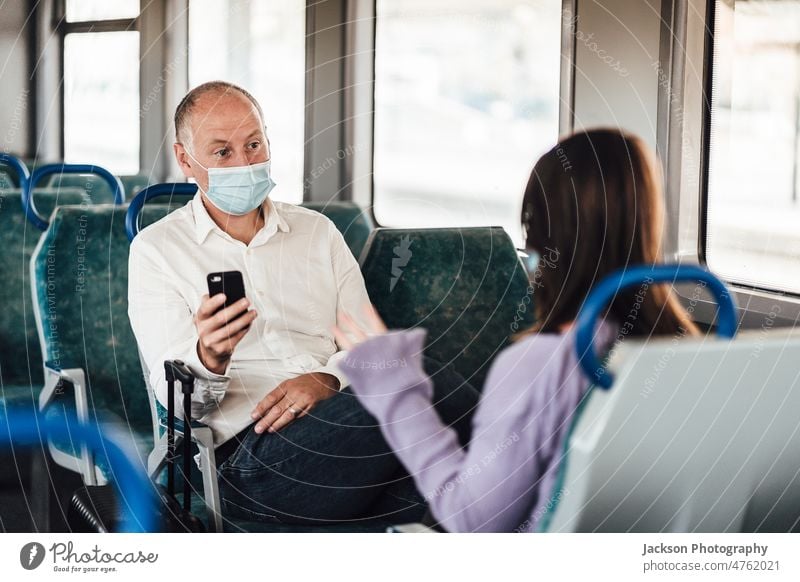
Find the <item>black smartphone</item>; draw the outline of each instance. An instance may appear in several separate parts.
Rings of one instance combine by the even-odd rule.
[[[228,271],[211,273],[207,275],[208,292],[210,297],[223,292],[226,296],[226,301],[221,309],[230,306],[245,297],[245,292],[243,278],[240,271]]]

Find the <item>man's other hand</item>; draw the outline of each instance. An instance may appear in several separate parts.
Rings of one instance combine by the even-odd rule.
[[[210,297],[204,294],[195,318],[195,324],[199,337],[197,347],[198,354],[204,366],[213,373],[224,374],[227,365],[236,346],[246,334],[257,315],[255,310],[246,311],[250,305],[248,300],[244,298],[229,306],[222,309],[226,298],[224,294],[220,293]]]
[[[258,421],[254,429],[258,434],[266,431],[272,433],[277,432],[295,420],[304,416],[319,402],[337,394],[339,386],[338,378],[326,373],[315,372],[302,375],[282,382],[261,401],[252,412],[251,417]]]

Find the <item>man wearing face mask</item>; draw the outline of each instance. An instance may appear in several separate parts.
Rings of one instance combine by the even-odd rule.
[[[347,355],[337,347],[331,330],[343,312],[362,322],[368,297],[358,265],[335,226],[321,214],[268,198],[273,186],[269,146],[261,107],[246,90],[225,82],[210,82],[193,89],[180,103],[175,114],[176,138],[174,153],[183,174],[197,182],[199,192],[190,203],[140,232],[131,245],[129,264],[129,316],[150,381],[160,402],[167,402],[163,360],[182,359],[198,377],[192,402],[192,415],[212,428],[215,439],[223,513],[268,522],[315,523],[384,515],[395,521],[418,520],[426,506],[380,434],[375,422],[346,388],[346,379],[336,365]],[[241,271],[247,297],[223,309],[224,295],[207,296],[207,274],[222,271]],[[465,395],[466,405],[452,412],[460,434],[468,430],[468,413],[478,399],[474,391]]]

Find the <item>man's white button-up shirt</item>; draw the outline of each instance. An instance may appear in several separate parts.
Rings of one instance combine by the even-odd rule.
[[[148,381],[160,402],[165,404],[167,391],[163,363],[167,359],[183,359],[198,377],[192,403],[193,417],[211,426],[218,446],[252,423],[250,413],[257,403],[282,381],[309,372],[325,372],[338,378],[343,388],[347,382],[335,363],[346,356],[336,345],[331,330],[341,310],[360,320],[368,297],[359,266],[338,230],[329,219],[314,211],[268,199],[263,203],[267,221],[248,246],[226,234],[209,216],[198,193],[190,203],[141,231],[131,245],[129,261],[129,316],[147,372]],[[237,270],[243,274],[246,296],[259,314],[236,349],[224,375],[213,374],[203,366],[197,353],[198,336],[193,318],[207,289],[208,273]]]

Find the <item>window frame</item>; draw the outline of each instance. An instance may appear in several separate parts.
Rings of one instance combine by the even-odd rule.
[[[66,98],[64,90],[65,66],[65,47],[67,35],[72,34],[108,32],[126,32],[131,31],[139,33],[140,47],[142,35],[140,23],[141,11],[136,17],[116,19],[79,21],[68,22],[66,18],[66,2],[61,2],[56,10],[54,27],[59,43],[59,72],[62,83],[60,99],[60,118],[62,122],[60,132],[60,159],[64,160],[66,148],[64,127],[66,118],[65,104]],[[140,150],[142,146],[142,130],[140,121]],[[141,159],[139,159],[139,171],[142,172]],[[141,77],[141,63],[138,73]]]
[[[704,99],[702,104],[700,178],[699,206],[697,250],[699,263],[707,267],[708,211],[711,141],[713,81],[714,63],[714,40],[717,32],[716,21],[716,6],[717,0],[708,0],[706,8],[706,30],[704,42],[704,65],[702,78]]]
[[[368,0],[371,12],[362,8],[358,10],[358,0],[352,4],[357,7],[355,11],[348,14],[348,26],[363,26],[367,20],[371,27],[369,34],[371,45],[368,50],[362,38],[360,45],[351,39],[355,36],[352,32],[347,34],[347,41],[353,50],[347,52],[343,80],[345,104],[345,136],[363,135],[363,128],[368,125],[370,132],[368,155],[353,155],[345,166],[345,174],[347,178],[341,191],[341,199],[354,201],[367,208],[373,222],[378,227],[385,227],[377,219],[374,212],[375,202],[374,162],[375,158],[374,128],[375,124],[375,49],[377,41],[377,0]],[[575,33],[577,24],[575,20],[562,18],[561,23],[558,128],[559,135],[569,134],[574,129],[574,94],[576,37]],[[370,113],[368,121],[359,121],[358,111],[353,109],[352,102],[359,98],[353,96],[363,84],[364,73],[368,70],[371,77],[368,90]],[[353,169],[354,164],[367,168],[370,176],[368,187],[353,186],[352,177],[359,174]],[[577,9],[577,0],[561,0],[561,14],[568,10],[573,16]],[[346,143],[352,143],[353,139],[346,139]],[[363,88],[360,95],[363,99]]]
[[[668,229],[665,244],[667,260],[687,262],[707,266],[706,253],[708,210],[708,188],[711,116],[711,92],[713,87],[714,39],[716,20],[716,0],[663,0],[662,11],[666,5],[676,8],[672,24],[664,19],[662,34],[676,34],[683,50],[672,54],[669,60],[670,78],[665,87],[660,86],[659,123],[668,128],[659,138],[659,149],[663,156],[667,186]],[[775,327],[793,327],[800,318],[800,295],[788,291],[744,284],[726,280],[738,304],[742,329],[758,329],[764,326],[765,318],[772,320]],[[668,148],[669,134],[680,130],[685,135],[699,135],[699,161],[696,175],[682,166],[683,146]],[[715,322],[716,304],[702,298],[694,307],[693,316],[698,322],[711,325]],[[660,105],[669,101],[675,95],[681,111]],[[685,306],[691,301],[690,294],[677,289],[679,298]],[[675,74],[683,75],[676,89]],[[695,241],[690,249],[689,241]]]
[[[713,75],[715,62],[714,41],[717,31],[717,21],[716,16],[718,0],[708,0],[706,16],[705,65],[703,75],[704,93],[707,97],[703,101],[701,175],[700,206],[700,214],[698,224],[698,259],[701,264],[708,266],[707,254],[709,214],[709,174],[711,149],[712,103],[712,97],[714,88]],[[791,297],[800,299],[800,291],[795,292],[765,285],[751,284],[735,281],[728,282],[738,288],[771,294],[778,294],[783,297]]]

